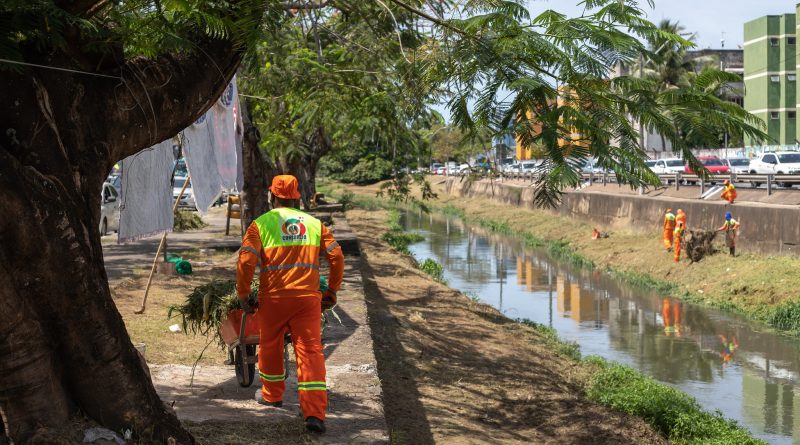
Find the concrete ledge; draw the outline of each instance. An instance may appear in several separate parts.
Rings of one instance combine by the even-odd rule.
[[[687,213],[687,224],[689,228],[713,229],[722,225],[725,212],[730,211],[742,225],[737,245],[741,251],[752,251],[771,254],[800,254],[800,208],[795,206],[747,202],[738,202],[732,205],[720,200],[708,201],[667,196],[640,196],[629,192],[599,191],[596,186],[582,191],[572,191],[565,193],[559,207],[554,212],[560,215],[589,221],[604,228],[627,228],[642,231],[656,231],[661,230],[665,208],[682,209]],[[480,197],[520,207],[534,208],[534,188],[484,180],[471,183],[460,178],[449,178],[445,184],[446,192],[453,196]]]

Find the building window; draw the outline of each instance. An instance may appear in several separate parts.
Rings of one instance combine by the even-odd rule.
[[[776,120],[779,119],[779,112],[778,112],[772,111],[774,112],[770,112],[770,117],[772,120]]]
[[[796,37],[788,37],[787,40],[788,45],[795,45],[796,43]]]
[[[770,81],[774,83],[776,83],[780,81],[780,76],[778,75],[770,75]]]
[[[775,37],[770,37],[769,40],[770,46],[777,47],[775,46],[779,46],[779,38]]]
[[[791,119],[795,119],[796,117],[796,111],[788,111],[788,118]]]
[[[796,80],[796,74],[788,74],[787,76],[787,80],[791,82],[797,81]]]

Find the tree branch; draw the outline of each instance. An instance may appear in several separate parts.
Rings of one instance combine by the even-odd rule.
[[[329,0],[325,0],[318,3],[298,1],[293,1],[283,2],[281,5],[284,10],[305,10],[320,9],[324,8],[329,4]]]
[[[109,118],[108,128],[129,128],[129,132],[110,132],[109,136],[118,140],[109,140],[113,160],[119,160],[173,136],[190,125],[211,107],[227,86],[239,66],[245,47],[233,41],[207,38],[196,46],[197,50],[187,55],[166,55],[154,59],[138,58],[128,61],[122,68],[123,82],[115,86],[112,94],[117,100],[111,103],[112,108],[105,113]]]

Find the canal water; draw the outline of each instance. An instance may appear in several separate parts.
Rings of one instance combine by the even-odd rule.
[[[800,344],[797,340],[767,332],[758,325],[737,316],[689,304],[648,291],[627,286],[600,272],[580,270],[553,260],[544,250],[528,248],[518,239],[489,233],[479,228],[469,226],[455,218],[410,211],[403,214],[403,227],[426,237],[409,248],[420,261],[431,257],[442,264],[448,284],[468,295],[475,295],[511,318],[527,319],[555,328],[561,338],[579,344],[583,355],[596,355],[628,365],[694,396],[706,410],[720,410],[725,416],[736,420],[760,438],[775,444],[800,443]]]

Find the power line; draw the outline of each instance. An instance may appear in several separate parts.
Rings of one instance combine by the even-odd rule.
[[[54,70],[74,73],[100,77],[110,78],[118,80],[123,80],[122,77],[114,76],[103,74],[71,69],[67,68],[52,66],[31,63],[11,60],[7,59],[0,59],[0,62],[41,68]]]

